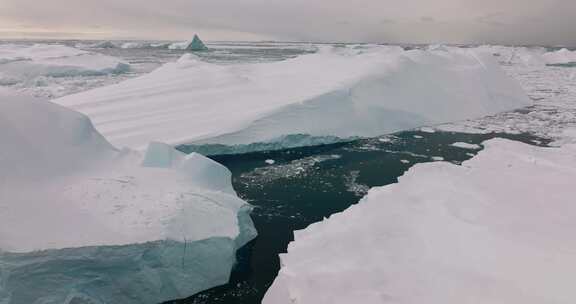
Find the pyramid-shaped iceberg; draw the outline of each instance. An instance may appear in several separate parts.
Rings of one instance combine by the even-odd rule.
[[[186,50],[193,51],[207,51],[208,49],[201,39],[197,36],[199,35],[194,35],[194,37],[192,41],[186,48]]]

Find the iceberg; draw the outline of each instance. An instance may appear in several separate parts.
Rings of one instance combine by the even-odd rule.
[[[194,35],[192,42],[186,47],[186,50],[191,51],[207,51],[208,49],[201,39],[197,36],[199,35]]]
[[[565,48],[556,51],[550,52],[543,54],[547,64],[551,65],[555,65],[576,66],[576,51],[572,51]]]
[[[129,64],[116,58],[96,53],[89,52],[61,45],[48,45],[43,44],[27,45],[7,44],[5,45],[0,45],[0,83],[19,82],[29,80],[43,76],[52,77],[83,76],[93,76],[127,72],[131,68]]]
[[[0,304],[40,303],[45,304],[68,304],[157,303],[189,296],[201,291],[227,282],[236,260],[236,250],[255,237],[256,233],[249,215],[251,207],[237,196],[231,185],[231,173],[223,166],[198,154],[185,155],[162,143],[151,143],[144,153],[127,149],[118,150],[96,131],[86,116],[50,102],[16,95],[0,89],[0,136],[2,143],[0,154]]]
[[[90,117],[99,131],[116,146],[143,149],[148,142],[159,141],[173,145],[178,144],[206,145],[211,144],[238,145],[269,142],[296,134],[324,137],[332,136],[341,138],[376,136],[401,130],[478,117],[523,107],[532,104],[518,84],[506,76],[492,56],[463,49],[434,51],[404,50],[398,47],[373,46],[363,48],[325,47],[314,53],[279,62],[219,65],[203,61],[193,54],[185,54],[176,62],[169,63],[149,74],[114,85],[63,97],[52,101],[82,112]]]
[[[482,144],[487,148],[460,166],[444,162],[419,164],[411,168],[396,184],[372,189],[360,203],[343,212],[295,233],[295,241],[289,245],[287,254],[281,255],[282,268],[264,299],[263,304],[402,303],[406,304],[439,303],[447,304],[478,303],[570,304],[576,301],[573,283],[576,279],[576,245],[573,234],[576,224],[575,184],[576,176],[576,144],[566,145],[559,148],[542,148],[503,139],[493,139]]]

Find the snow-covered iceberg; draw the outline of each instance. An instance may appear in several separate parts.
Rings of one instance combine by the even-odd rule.
[[[576,51],[572,51],[565,48],[559,50],[543,54],[547,64],[552,65],[563,65],[576,66]]]
[[[272,141],[285,135],[300,134],[315,136],[336,136],[342,138],[357,136],[375,136],[404,129],[477,117],[522,107],[531,103],[517,84],[506,76],[491,56],[467,50],[439,51],[405,51],[396,47],[376,47],[357,49],[341,47],[321,49],[318,53],[306,55],[284,61],[269,63],[220,65],[204,62],[191,54],[186,54],[176,62],[166,64],[150,74],[115,85],[64,97],[53,101],[87,114],[93,120],[97,129],[115,145],[142,148],[149,141],[157,140],[173,144],[217,144],[236,145]]]
[[[477,303],[570,304],[576,302],[576,291],[573,286],[576,276],[576,243],[573,232],[576,227],[576,145],[567,145],[561,148],[542,148],[502,139],[495,139],[484,143],[486,149],[477,156],[459,166],[443,162],[416,165],[400,178],[397,184],[372,189],[361,202],[342,213],[295,233],[295,241],[289,245],[288,253],[281,256],[282,269],[262,303],[269,304],[401,303],[406,304],[439,303],[448,304]]]
[[[36,78],[41,76],[56,77],[101,75],[126,72],[131,68],[129,64],[119,59],[101,54],[81,50],[61,45],[36,44],[34,45],[12,44],[4,44],[0,46],[0,84],[7,84],[16,83]]]
[[[0,304],[40,303],[45,304],[68,304],[157,303],[187,296],[227,282],[236,257],[235,251],[256,235],[249,214],[251,206],[237,197],[231,185],[231,174],[225,167],[198,154],[184,155],[161,143],[151,143],[144,154],[129,150],[117,150],[96,131],[86,116],[47,101],[21,97],[0,90],[0,136],[2,143],[0,154]]]

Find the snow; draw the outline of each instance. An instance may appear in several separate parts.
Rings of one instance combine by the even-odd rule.
[[[81,76],[102,75],[116,73],[122,73],[128,71],[130,67],[127,63],[116,58],[96,53],[89,52],[61,45],[36,44],[32,45],[4,44],[0,46],[0,84],[9,84],[17,82],[30,81],[41,76],[54,77]]]
[[[304,303],[402,303],[409,304],[432,303],[481,303],[570,304],[576,301],[573,283],[576,279],[576,245],[573,235],[576,219],[575,191],[576,169],[576,145],[568,144],[558,148],[542,148],[502,139],[493,139],[483,144],[486,148],[475,157],[459,166],[444,162],[419,164],[411,168],[396,184],[372,189],[361,202],[342,213],[295,233],[295,241],[289,245],[288,253],[281,256],[282,268],[264,300],[265,304]]]
[[[96,131],[86,116],[47,101],[19,96],[0,89],[0,137],[3,143],[0,153],[0,271],[0,304],[36,303],[158,303],[187,296],[227,282],[235,260],[235,251],[255,236],[255,230],[249,216],[250,206],[237,197],[231,185],[231,174],[225,167],[198,154],[185,155],[162,143],[152,143],[144,153],[126,149],[117,150]]]
[[[219,144],[234,145],[269,142],[287,135],[300,134],[346,138],[357,136],[371,137],[402,130],[452,121],[473,118],[527,106],[531,103],[517,84],[506,76],[491,56],[468,50],[434,51],[405,51],[396,47],[373,47],[358,48],[323,47],[318,52],[279,62],[221,65],[204,62],[192,54],[186,54],[176,62],[170,63],[147,75],[115,85],[57,99],[53,101],[89,115],[98,130],[116,146],[143,149],[148,142],[159,141],[171,144]]]
[[[451,146],[460,148],[465,149],[472,150],[476,150],[481,149],[481,146],[476,144],[472,144],[463,142],[458,142],[451,144]]]
[[[544,53],[543,56],[548,64],[553,65],[572,65],[576,66],[576,51],[571,51],[565,48],[556,51]]]

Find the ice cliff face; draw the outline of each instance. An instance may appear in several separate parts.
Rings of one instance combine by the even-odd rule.
[[[575,191],[576,182],[576,146],[568,144],[560,148],[541,148],[501,139],[485,142],[486,151],[459,166],[443,162],[415,165],[396,184],[374,189],[357,205],[324,221],[295,233],[295,241],[289,245],[288,253],[281,256],[282,268],[264,300],[264,304],[400,303],[407,304],[440,303],[446,304],[477,303],[572,304],[576,299],[573,283],[576,278],[576,246],[573,235],[576,219]]]
[[[117,150],[96,131],[86,116],[46,101],[21,97],[0,90],[0,137],[3,141],[0,160],[0,304],[40,303],[46,304],[77,303],[155,303],[188,296],[205,289],[226,283],[235,260],[235,251],[256,236],[249,214],[250,206],[237,197],[231,186],[231,174],[226,168],[198,154],[184,155],[161,143],[151,143],[144,154],[129,150]]]
[[[73,108],[91,117],[97,129],[115,145],[142,148],[150,141],[157,140],[173,144],[221,144],[234,145],[273,141],[286,135],[297,134],[344,137],[357,136],[374,136],[409,128],[477,117],[526,106],[531,103],[517,84],[506,76],[490,55],[482,55],[469,50],[405,51],[397,47],[345,48],[323,48],[317,53],[275,63],[219,65],[203,62],[193,55],[186,55],[177,62],[167,64],[150,74],[115,85],[57,99],[53,102]]]

